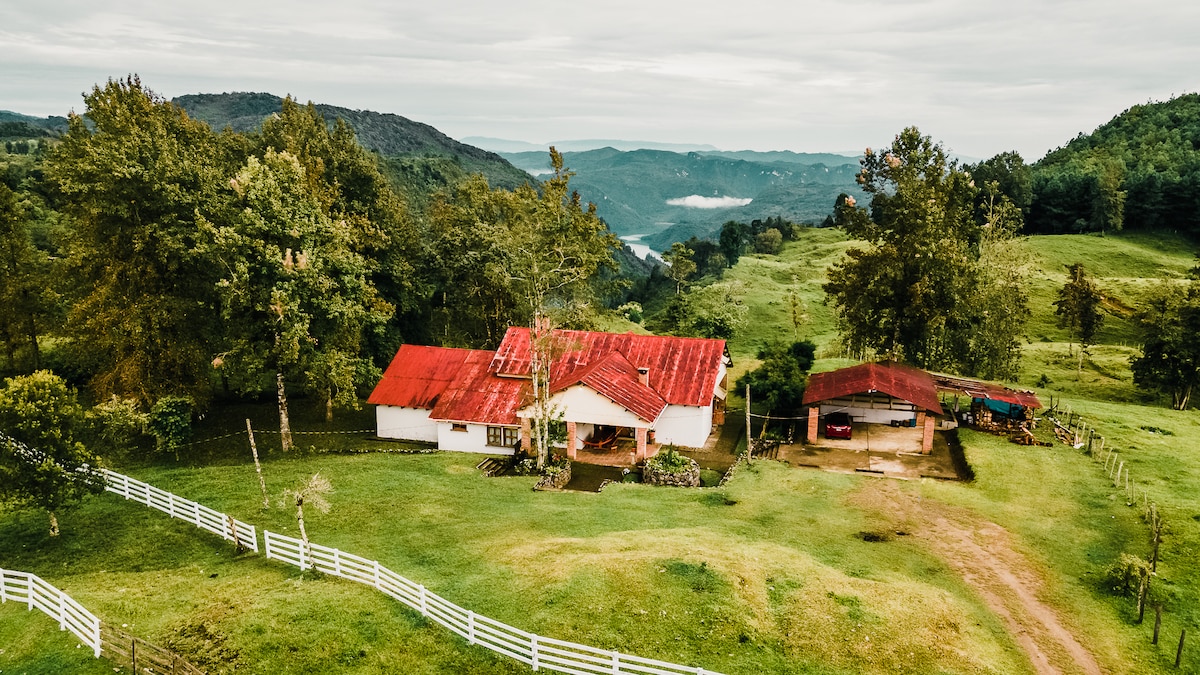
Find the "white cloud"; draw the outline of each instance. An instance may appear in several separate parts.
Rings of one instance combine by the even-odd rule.
[[[739,198],[726,196],[718,197],[708,197],[697,195],[691,195],[686,197],[670,199],[666,201],[667,205],[703,209],[711,209],[728,208],[745,206],[752,202],[752,198]]]

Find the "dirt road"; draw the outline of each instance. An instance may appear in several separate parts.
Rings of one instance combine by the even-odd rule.
[[[1014,547],[1006,530],[967,511],[926,499],[920,502],[918,496],[889,481],[871,481],[855,499],[872,508],[886,507],[910,533],[925,543],[976,591],[989,609],[999,617],[1022,649],[1039,675],[1101,675],[1102,671],[1094,657],[1063,622],[1055,610],[1038,598],[1044,585],[1037,566]]]

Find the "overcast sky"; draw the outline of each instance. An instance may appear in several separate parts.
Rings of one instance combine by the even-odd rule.
[[[865,1],[851,2],[646,0],[603,2],[476,0],[368,2],[217,0],[187,3],[159,0],[13,0],[0,3],[0,108],[40,116],[83,110],[81,93],[109,78],[137,72],[144,84],[166,98],[189,93],[264,91],[353,108],[396,113],[434,126],[453,137],[486,136],[537,142],[594,138],[709,144],[728,150],[858,151],[887,143],[904,126],[916,125],[958,155],[981,158],[1015,148],[1030,162],[1082,132],[1089,132],[1131,105],[1200,90],[1200,4],[1189,0],[993,0]]]

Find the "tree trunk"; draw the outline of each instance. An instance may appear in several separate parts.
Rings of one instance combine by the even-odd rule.
[[[49,535],[52,537],[58,537],[60,532],[55,512],[52,510],[48,510],[50,524]]]
[[[303,498],[298,496],[296,500],[297,512],[297,518],[302,540],[307,547],[308,544],[308,539],[305,528],[303,512]]]
[[[327,392],[325,407],[325,421],[328,423],[332,423],[334,418],[333,394],[331,390]]]
[[[28,323],[27,334],[30,344],[32,358],[33,370],[35,371],[40,369],[40,353],[36,323],[34,314],[30,312],[28,318]]]
[[[278,406],[280,422],[280,430],[282,450],[286,452],[290,451],[293,447],[293,441],[291,432],[287,406],[287,400],[283,372],[277,372],[277,384]]]

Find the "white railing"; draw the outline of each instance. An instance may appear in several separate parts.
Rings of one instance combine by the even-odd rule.
[[[100,657],[101,647],[100,622],[98,618],[66,594],[34,574],[0,568],[0,602],[14,601],[26,604],[29,610],[38,609],[59,623],[60,630],[68,630],[94,651],[96,657]]]
[[[159,510],[175,518],[181,519],[243,547],[259,552],[256,527],[193,501],[183,498],[127,476],[103,468],[102,472],[106,482],[106,490]]]
[[[683,666],[539,636],[477,614],[456,605],[382,566],[377,562],[330,548],[263,530],[266,558],[291,564],[303,570],[311,569],[371,586],[408,606],[464,638],[472,645],[479,645],[529,665],[535,670],[543,669],[579,675],[720,675],[699,667]]]

